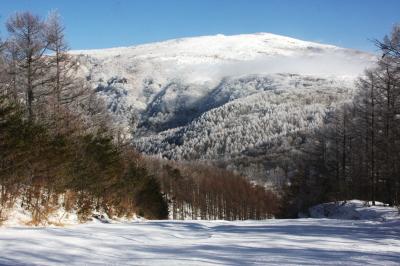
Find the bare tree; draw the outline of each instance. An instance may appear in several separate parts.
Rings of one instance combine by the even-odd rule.
[[[5,63],[4,49],[5,45],[0,38],[0,96],[4,93],[3,89],[4,83],[4,76],[6,72]]]
[[[400,24],[398,24],[393,27],[391,34],[391,36],[387,36],[382,40],[384,41],[376,40],[375,39],[375,43],[378,48],[382,51],[382,58],[386,57],[387,56],[391,56],[389,57],[400,59]]]
[[[43,60],[44,54],[48,46],[48,44],[43,35],[44,23],[39,17],[27,12],[17,13],[8,19],[6,26],[10,35],[9,42],[11,47],[15,49],[12,53],[17,62],[17,68],[21,77],[21,82],[24,88],[26,96],[26,105],[29,119],[33,119],[33,104],[35,97],[35,89],[42,84],[44,71],[43,64]]]
[[[357,90],[351,104],[339,107],[334,111],[333,118],[328,120],[318,132],[325,132],[322,142],[319,134],[310,137],[308,149],[319,151],[323,156],[309,156],[311,153],[303,153],[299,160],[295,175],[291,180],[294,185],[290,185],[285,194],[288,210],[298,211],[311,205],[331,200],[328,194],[334,194],[336,199],[356,198],[371,201],[374,206],[378,200],[393,205],[400,206],[400,47],[400,26],[398,25],[393,28],[391,35],[376,43],[382,54],[375,67],[367,70],[359,79],[357,83]],[[321,167],[322,163],[320,157],[328,158],[323,160],[325,167]],[[320,145],[323,141],[327,145]],[[329,187],[330,183],[335,185]]]
[[[48,17],[45,24],[45,33],[46,39],[49,45],[48,50],[54,53],[49,57],[50,66],[51,64],[53,70],[51,79],[52,85],[52,92],[58,109],[62,104],[68,104],[76,98],[84,93],[81,89],[76,89],[77,85],[74,76],[78,66],[77,61],[73,59],[71,55],[68,54],[69,48],[66,42],[64,33],[65,29],[61,21],[61,17],[57,11],[52,11]]]

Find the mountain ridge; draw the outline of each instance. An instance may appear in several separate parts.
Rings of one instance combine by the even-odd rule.
[[[134,48],[140,48],[156,44],[160,44],[186,41],[195,39],[218,38],[242,37],[263,36],[268,36],[274,38],[286,39],[287,41],[300,42],[307,44],[319,45],[325,47],[336,48],[356,51],[359,52],[372,54],[368,52],[352,48],[341,47],[336,45],[328,44],[316,41],[308,41],[291,37],[290,36],[282,35],[266,32],[257,32],[253,33],[233,34],[223,34],[203,35],[187,37],[172,38],[158,41],[137,44],[125,46],[118,46],[106,48],[81,49],[71,50],[70,53],[73,54],[92,54],[108,52],[118,52],[121,50],[126,50]]]
[[[355,87],[354,82],[364,69],[374,64],[376,56],[360,51],[304,41],[268,33],[226,36],[222,35],[182,38],[130,47],[87,51],[72,51],[81,63],[80,75],[84,76],[96,92],[104,98],[117,123],[127,124],[134,115],[138,127],[132,140],[140,151],[174,160],[204,160],[216,163],[245,174],[251,178],[265,181],[265,176],[271,176],[270,170],[283,167],[264,157],[263,152],[283,152],[282,147],[298,146],[305,141],[306,135],[320,125],[325,115],[344,101],[350,99]],[[252,174],[253,169],[265,169]]]

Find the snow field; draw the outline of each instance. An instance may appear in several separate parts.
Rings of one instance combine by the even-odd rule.
[[[243,221],[234,222],[216,221],[153,221],[116,224],[93,223],[61,228],[36,228],[22,227],[0,228],[0,264],[13,265],[100,265],[104,264],[109,265],[366,265],[397,265],[400,261],[400,223],[395,221],[385,223],[365,220],[360,221],[325,219],[297,219],[293,220]]]

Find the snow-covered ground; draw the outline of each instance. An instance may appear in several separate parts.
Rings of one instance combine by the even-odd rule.
[[[368,202],[357,200],[348,200],[350,201],[333,202],[321,204],[315,206],[310,208],[309,211],[310,217],[315,218],[326,218],[348,220],[362,220],[385,221],[391,221],[399,219],[399,210],[395,208],[387,207],[384,203],[380,202],[375,202],[375,205],[372,205],[372,202]]]
[[[0,228],[0,264],[11,265],[15,264],[60,265],[91,265],[95,264],[120,265],[285,265],[398,265],[400,261],[400,223],[394,221],[390,222],[338,220],[332,219],[297,219],[290,220],[248,221],[244,222],[204,221],[152,221],[121,224],[110,224],[94,223],[62,228],[32,228],[22,227]]]

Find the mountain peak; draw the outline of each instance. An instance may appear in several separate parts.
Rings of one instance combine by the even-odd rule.
[[[323,44],[301,40],[285,36],[263,32],[250,34],[228,35],[220,34],[205,36],[178,38],[164,41],[125,47],[120,47],[103,49],[83,50],[72,51],[73,54],[88,54],[100,56],[115,55],[130,53],[135,54],[142,54],[148,52],[154,53],[173,54],[178,52],[190,55],[230,54],[234,53],[238,54],[238,59],[243,58],[253,58],[256,54],[274,55],[278,54],[287,55],[293,54],[295,51],[302,52],[307,52],[319,50],[340,50],[344,49],[331,45]],[[230,58],[237,58],[231,55]]]
[[[221,76],[274,73],[290,73],[312,75],[357,76],[362,73],[363,69],[375,61],[375,55],[350,49],[341,48],[334,46],[305,41],[269,33],[226,35],[219,34],[210,36],[189,37],[127,47],[80,51],[73,51],[72,54],[86,55],[101,61],[106,60],[113,72],[119,69],[123,72],[131,66],[139,64],[146,65],[156,71],[162,72],[164,77],[173,78],[187,76],[194,81],[215,80],[216,75],[218,80]]]

